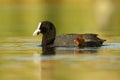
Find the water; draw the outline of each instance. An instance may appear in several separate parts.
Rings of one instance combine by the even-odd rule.
[[[112,42],[110,43],[106,42],[102,47],[96,48],[89,48],[79,49],[75,47],[58,47],[54,49],[50,49],[53,54],[51,55],[44,55],[44,53],[42,47],[39,46],[41,38],[25,37],[8,37],[10,38],[5,38],[0,41],[0,68],[1,80],[13,80],[11,79],[20,80],[102,80],[118,80],[120,79],[119,75],[120,71],[120,43],[118,42]]]
[[[97,0],[93,1],[89,0],[62,0],[52,0],[52,2],[40,0],[30,0],[32,1],[27,0],[18,2],[14,0],[10,1],[3,1],[4,2],[0,2],[0,29],[0,80],[120,80],[120,26],[120,16],[119,1],[117,0],[111,2],[111,0]],[[54,23],[57,31],[57,35],[61,34],[72,33],[78,33],[76,34],[85,33],[95,33],[99,34],[100,38],[106,39],[107,40],[103,46],[98,48],[89,48],[79,49],[75,47],[69,47],[43,48],[40,46],[41,40],[41,34],[38,39],[38,37],[32,37],[32,34],[39,22],[43,21],[48,20]],[[111,7],[115,7],[111,9]]]

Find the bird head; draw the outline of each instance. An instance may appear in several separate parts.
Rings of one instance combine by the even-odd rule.
[[[85,40],[83,36],[78,36],[78,37],[74,39],[74,43],[78,45],[79,45],[85,42]]]

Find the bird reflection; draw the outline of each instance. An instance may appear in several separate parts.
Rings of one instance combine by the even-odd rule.
[[[55,55],[56,54],[55,51],[55,47],[47,46],[42,46],[42,55]]]
[[[99,49],[98,47],[94,48],[77,48],[74,50],[74,54],[86,54],[84,53],[90,54],[97,53]]]
[[[99,47],[96,47],[94,48],[92,47],[92,48],[76,48],[74,49],[74,53],[73,53],[73,51],[71,51],[69,52],[69,50],[62,50],[60,52],[62,51],[64,53],[64,51],[68,51],[69,54],[70,52],[74,54],[96,54],[99,51]],[[46,46],[44,46],[42,47],[42,55],[56,55],[56,50],[55,50],[55,47],[46,47]],[[57,54],[59,54],[59,51],[57,51]],[[66,53],[66,52],[65,53]]]

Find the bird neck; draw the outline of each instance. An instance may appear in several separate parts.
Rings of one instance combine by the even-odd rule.
[[[48,34],[50,35],[43,35],[42,41],[42,45],[45,46],[54,44],[55,36],[57,35],[53,34]]]

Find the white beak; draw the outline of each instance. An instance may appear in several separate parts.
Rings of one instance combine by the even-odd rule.
[[[40,32],[41,21],[38,25],[37,29],[34,31],[33,36],[35,36],[39,34]]]
[[[38,29],[36,29],[33,34],[33,36],[35,36],[39,34],[40,32],[40,30]]]

